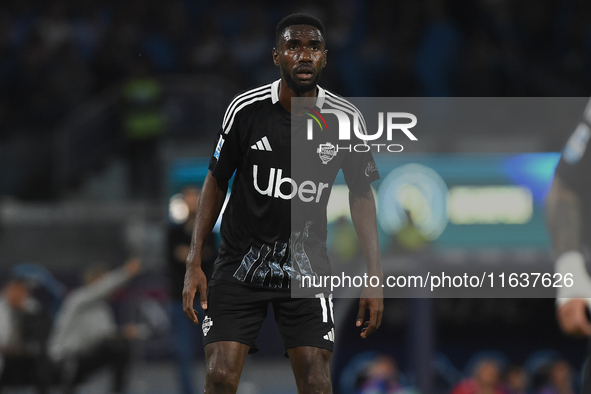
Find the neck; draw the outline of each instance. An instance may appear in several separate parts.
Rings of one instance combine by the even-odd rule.
[[[278,95],[280,104],[289,112],[291,113],[291,98],[297,97],[298,98],[309,98],[309,104],[303,105],[306,107],[310,107],[314,106],[316,102],[317,92],[317,87],[307,92],[301,93],[303,94],[298,94],[289,87],[282,77],[279,87],[279,91]],[[308,104],[308,99],[304,101]]]

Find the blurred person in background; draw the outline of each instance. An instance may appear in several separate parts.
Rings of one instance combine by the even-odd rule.
[[[71,291],[66,297],[58,313],[50,338],[48,348],[49,355],[59,371],[65,394],[74,393],[76,384],[81,382],[92,373],[106,367],[111,368],[113,373],[112,393],[120,393],[124,391],[130,359],[131,341],[138,336],[137,326],[129,325],[120,329],[117,324],[113,310],[107,299],[114,292],[124,286],[126,282],[138,274],[141,267],[140,260],[131,257],[122,267],[110,271],[101,266],[92,266],[84,272],[84,285]]]
[[[172,303],[171,307],[172,337],[180,384],[183,394],[190,394],[195,392],[190,370],[193,364],[196,347],[197,336],[199,333],[192,322],[184,315],[182,293],[186,268],[186,260],[189,254],[192,232],[194,227],[200,191],[197,186],[187,186],[182,191],[182,200],[186,209],[181,209],[182,213],[186,213],[186,217],[181,216],[170,222],[168,229],[168,269],[170,280],[170,292]],[[211,278],[213,263],[217,255],[217,246],[213,232],[207,239],[203,248],[202,261],[202,266],[207,278]]]
[[[0,393],[6,387],[17,385],[35,385],[39,393],[47,393],[49,380],[49,373],[45,356],[45,342],[51,323],[50,317],[43,312],[40,303],[30,296],[30,285],[21,278],[14,278],[4,286],[0,300]]]
[[[576,337],[589,338],[591,334],[591,323],[588,316],[588,309],[591,302],[591,281],[586,265],[590,237],[591,211],[588,206],[591,199],[591,153],[588,148],[588,142],[591,135],[591,101],[584,111],[583,117],[564,147],[546,202],[546,215],[556,257],[555,270],[564,279],[566,275],[572,275],[573,287],[563,286],[557,288],[557,316],[560,327],[565,333]],[[591,393],[591,362],[586,361],[582,393]]]
[[[399,378],[399,370],[396,362],[392,357],[385,355],[380,355],[370,362],[368,366],[361,371],[357,378],[356,384],[357,394],[410,394],[417,392],[411,388],[406,388],[401,385]]]
[[[22,263],[12,267],[12,273],[13,277],[20,278],[26,281],[29,285],[34,294],[36,300],[41,302],[42,306],[50,315],[53,320],[67,292],[67,287],[53,276],[52,272],[42,265],[35,263]]]
[[[452,389],[451,394],[505,394],[501,387],[501,369],[498,363],[493,359],[484,358],[478,362],[475,366],[471,377],[460,382],[457,386]]]
[[[537,390],[535,394],[575,394],[575,391],[573,387],[573,378],[571,365],[565,360],[558,359],[552,362],[548,367],[546,378],[546,382],[541,389]],[[585,394],[588,392],[584,391],[582,392]]]
[[[133,64],[132,74],[129,80],[125,82],[122,91],[122,128],[125,141],[125,150],[129,166],[132,198],[154,199],[160,197],[162,178],[162,168],[159,153],[159,144],[166,130],[165,115],[162,108],[163,90],[161,84],[152,71],[152,66],[147,58],[139,56]]]
[[[505,390],[506,394],[528,394],[529,377],[525,369],[521,366],[517,365],[512,365],[507,371],[505,375]]]
[[[329,193],[322,194],[323,187],[331,188],[338,171],[342,169],[348,187],[351,216],[365,257],[368,274],[382,280],[375,203],[370,183],[380,178],[371,153],[355,154],[341,153],[325,167],[315,151],[307,150],[316,157],[302,157],[301,162],[315,162],[314,179],[320,183],[298,179],[304,185],[313,183],[315,198],[281,194],[280,182],[282,172],[297,190],[290,159],[291,155],[291,108],[292,98],[301,97],[322,108],[354,108],[346,100],[318,86],[318,80],[327,61],[324,25],[317,19],[306,14],[291,14],[277,24],[273,62],[280,69],[281,79],[237,95],[230,105],[219,133],[204,184],[187,266],[183,293],[185,314],[196,324],[200,324],[194,306],[195,295],[206,312],[202,324],[206,357],[206,393],[236,393],[247,353],[257,350],[256,339],[271,304],[294,374],[298,391],[304,393],[331,393],[330,363],[334,342],[334,322],[332,308],[332,295],[315,288],[315,298],[294,298],[290,292],[302,285],[302,279],[330,273],[330,263],[326,255],[326,209]],[[362,338],[366,338],[380,326],[383,312],[383,295],[380,285],[362,289],[356,321]],[[222,209],[229,182],[233,176],[232,192],[222,219],[220,250],[209,285],[201,267],[203,246]],[[291,204],[307,203],[305,214],[291,215]],[[256,179],[258,170],[268,181]],[[272,182],[277,174],[274,197]]]

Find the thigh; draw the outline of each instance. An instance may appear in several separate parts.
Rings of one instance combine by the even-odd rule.
[[[228,341],[219,341],[205,345],[206,365],[208,371],[222,371],[231,373],[240,376],[244,364],[245,358],[249,351],[249,346],[238,342]]]
[[[330,365],[331,351],[315,347],[301,346],[286,350],[290,359],[296,382],[298,388],[298,392],[313,392],[324,393],[331,392],[330,371]]]
[[[334,323],[332,299],[332,295],[327,295],[322,293],[313,298],[292,298],[288,295],[279,298],[273,301],[274,312],[276,321],[284,342],[286,350],[298,347],[311,347],[324,349],[332,353],[334,342]]]
[[[212,280],[209,284],[207,293],[208,307],[202,322],[203,340],[205,346],[217,342],[223,341],[240,343],[248,346],[251,353],[257,351],[256,339],[267,313],[268,304],[272,296],[272,292],[232,283]]]

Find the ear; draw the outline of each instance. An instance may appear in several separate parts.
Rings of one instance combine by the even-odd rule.
[[[322,54],[323,58],[323,69],[326,66],[327,62],[327,56],[328,50],[325,49]]]
[[[273,47],[272,51],[273,61],[276,66],[279,66],[279,54],[275,47],[274,49]]]

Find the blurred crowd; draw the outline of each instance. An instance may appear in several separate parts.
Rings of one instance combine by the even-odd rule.
[[[451,375],[448,370],[453,368],[446,359],[445,371],[435,368],[436,382],[433,393],[450,394],[576,394],[579,382],[575,368],[557,353],[543,351],[532,354],[523,365],[509,363],[504,355],[498,352],[484,352],[474,355],[465,368],[465,372],[454,371]],[[354,388],[347,379],[341,379],[340,392],[344,394],[419,394],[420,392],[413,383],[412,374],[401,371],[396,360],[388,354],[373,352],[359,354],[351,362],[351,368],[346,371],[348,373],[356,371]]]
[[[82,283],[69,291],[44,267],[32,264],[15,265],[0,295],[0,393],[9,387],[34,385],[40,394],[48,393],[51,386],[59,384],[65,394],[74,394],[77,385],[99,370],[108,369],[112,372],[112,393],[121,393],[125,391],[132,341],[140,337],[145,328],[137,324],[120,324],[109,300],[113,294],[139,273],[141,264],[138,259],[132,258],[119,268],[110,270],[106,266],[97,264],[88,266],[84,271]]]
[[[288,13],[303,10],[320,16],[327,28],[330,67],[324,75],[323,84],[346,96],[589,96],[591,76],[591,5],[583,0],[514,1],[402,0],[299,2],[296,10],[291,2],[261,0],[244,4],[234,0],[215,2],[192,0],[133,0],[122,2],[113,0],[55,1],[24,0],[0,3],[0,125],[0,138],[26,129],[45,134],[80,103],[131,76],[138,58],[147,59],[157,74],[203,73],[220,75],[244,88],[278,77],[271,60],[275,24]]]

